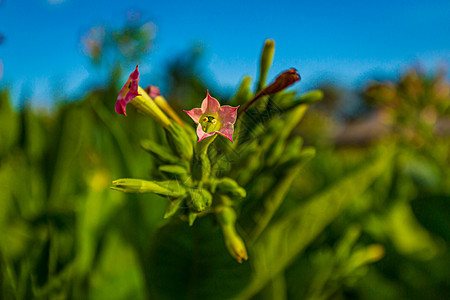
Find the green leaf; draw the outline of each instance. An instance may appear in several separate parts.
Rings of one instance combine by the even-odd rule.
[[[165,220],[166,219],[169,218],[175,214],[181,206],[183,203],[184,198],[181,198],[171,201],[164,215]]]
[[[391,160],[391,153],[385,153],[359,170],[342,179],[334,185],[310,199],[269,227],[263,233],[250,249],[249,259],[252,263],[252,267],[254,271],[251,282],[243,292],[239,295],[238,299],[247,299],[259,291],[272,278],[284,270],[305,247],[309,245],[326,226],[353,200],[363,194],[376,178],[386,170]]]

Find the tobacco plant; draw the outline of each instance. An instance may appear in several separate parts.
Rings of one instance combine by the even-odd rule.
[[[268,39],[264,46],[260,62],[259,78],[255,90],[251,90],[251,79],[245,76],[230,103],[221,103],[207,91],[200,108],[186,108],[185,112],[195,124],[183,120],[179,113],[174,111],[156,87],[140,88],[138,67],[132,72],[119,94],[116,104],[116,113],[126,115],[126,106],[129,102],[139,111],[151,117],[164,128],[166,138],[163,144],[149,139],[141,141],[141,147],[151,155],[157,163],[158,172],[154,178],[137,179],[125,178],[113,181],[112,189],[130,193],[153,193],[167,198],[169,202],[164,218],[170,219],[154,236],[146,268],[149,293],[162,298],[248,298],[256,293],[279,274],[292,260],[333,218],[352,197],[361,194],[382,169],[387,158],[374,161],[357,173],[286,216],[273,218],[295,179],[300,176],[302,166],[316,154],[314,148],[303,146],[302,138],[291,134],[302,118],[310,104],[322,99],[322,91],[315,90],[299,96],[284,89],[301,80],[299,74],[294,67],[281,73],[267,86],[266,79],[274,55],[274,42]],[[358,267],[375,260],[369,250],[361,250]],[[355,187],[352,182],[357,177],[360,183]],[[335,193],[341,193],[334,201]],[[232,257],[242,265],[232,261]]]

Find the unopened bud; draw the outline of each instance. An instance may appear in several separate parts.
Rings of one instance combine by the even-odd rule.
[[[238,236],[234,231],[234,234],[224,234],[225,236],[225,243],[227,248],[229,252],[238,262],[238,263],[242,263],[242,260],[248,260],[248,256],[245,245],[243,241],[240,236]]]
[[[246,190],[240,186],[237,182],[230,178],[225,177],[227,178],[222,178],[217,180],[215,184],[215,190],[216,190],[221,193],[228,195],[233,198],[242,198],[246,197]]]
[[[365,258],[367,263],[371,263],[379,261],[384,256],[385,252],[385,250],[383,246],[379,244],[370,244],[366,249],[366,258]]]
[[[300,75],[295,68],[292,68],[288,70],[283,72],[279,75],[278,75],[274,81],[263,90],[261,92],[262,94],[267,95],[274,94],[283,90],[290,86],[296,82],[301,80],[301,76]]]
[[[212,198],[211,194],[207,191],[203,189],[191,189],[190,191],[189,189],[190,198],[187,202],[187,204],[190,208],[192,210],[195,212],[201,212],[208,208],[211,204],[212,202]]]
[[[269,39],[265,41],[265,42],[261,57],[260,66],[260,73],[259,80],[257,88],[257,91],[261,91],[266,82],[267,74],[272,64],[275,48],[275,44],[273,40]]]
[[[184,167],[177,165],[163,165],[159,167],[158,170],[169,175],[172,175],[179,178],[186,178],[188,175],[187,171]]]
[[[141,87],[138,87],[138,91],[139,95],[134,98],[130,103],[138,110],[143,113],[150,116],[161,125],[165,128],[167,128],[171,125],[170,121],[164,113]]]
[[[178,115],[169,104],[166,100],[160,93],[160,91],[158,87],[149,85],[151,86],[146,87],[145,90],[148,94],[154,101],[161,110],[163,111],[172,119],[178,124],[183,127],[184,125],[183,121],[182,121]]]
[[[238,114],[238,117],[245,113],[252,104],[254,104],[257,100],[266,95],[269,95],[277,93],[285,89],[296,82],[301,80],[301,76],[294,67],[290,69],[279,74],[273,82],[261,91],[255,95],[253,99],[246,103],[240,110]]]
[[[167,189],[151,181],[136,179],[126,178],[122,178],[124,179],[119,179],[112,182],[113,186],[111,189],[132,193],[144,193],[149,192],[161,194],[159,193],[165,193],[169,192]]]
[[[216,215],[223,232],[225,244],[230,254],[240,263],[242,263],[242,260],[247,260],[248,256],[246,248],[244,243],[241,237],[237,233],[235,229],[236,216],[236,212],[230,207],[225,206],[221,206],[217,208]]]
[[[133,179],[126,178],[122,179],[119,179],[112,182],[113,186],[110,188],[112,189],[129,193],[153,193],[164,196],[174,197],[178,197],[183,196],[186,192],[184,188],[179,184],[175,181],[170,181],[156,182],[138,179]]]

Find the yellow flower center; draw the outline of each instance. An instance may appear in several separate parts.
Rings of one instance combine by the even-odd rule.
[[[205,115],[205,114],[201,116],[200,121],[199,121],[202,127],[202,129],[205,133],[209,133],[217,130],[220,129],[220,122],[216,117],[216,116],[209,115]]]

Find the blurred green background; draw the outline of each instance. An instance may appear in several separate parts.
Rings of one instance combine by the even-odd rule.
[[[210,273],[213,284],[198,273],[203,270],[184,271],[185,253],[177,252],[178,237],[160,234],[168,222],[162,218],[169,201],[160,196],[124,194],[108,189],[112,180],[123,177],[150,178],[155,174],[154,162],[139,146],[140,140],[147,138],[158,142],[164,138],[163,132],[153,120],[129,108],[127,119],[114,113],[114,104],[123,79],[122,64],[139,61],[152,44],[153,28],[132,24],[123,28],[107,31],[100,39],[93,28],[85,44],[86,53],[94,65],[110,74],[104,87],[87,90],[82,99],[55,98],[55,107],[40,111],[26,101],[13,107],[9,88],[4,86],[0,94],[0,299],[159,299],[153,289],[166,290],[168,299],[197,298],[225,299],[238,297],[227,291],[245,278],[229,269]],[[393,80],[366,81],[356,93],[328,83],[317,85],[325,94],[324,100],[311,106],[290,139],[301,136],[305,144],[316,148],[316,156],[301,169],[283,203],[274,216],[273,224],[281,224],[288,214],[301,208],[298,216],[297,233],[293,232],[283,242],[287,250],[274,247],[272,254],[278,260],[263,266],[267,276],[240,294],[241,298],[266,299],[450,299],[450,147],[449,84],[444,71],[431,73],[419,68],[412,68]],[[198,73],[201,53],[194,51],[172,60],[163,74],[167,87],[166,98],[177,111],[196,107],[215,83]],[[200,255],[208,256],[208,250],[224,251],[223,241],[213,235],[199,237],[193,242],[201,248],[191,260]],[[155,264],[154,257],[160,257],[154,244],[166,247],[172,261]],[[191,230],[201,230],[184,225],[178,232],[189,236]],[[233,97],[222,91],[221,103]],[[209,292],[196,294],[196,288]],[[227,265],[237,264],[230,257]],[[197,227],[209,226],[206,220]],[[174,269],[165,271],[164,263]]]

